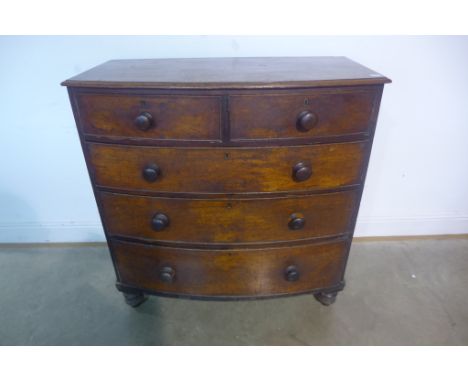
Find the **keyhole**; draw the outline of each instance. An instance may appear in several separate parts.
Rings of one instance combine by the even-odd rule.
[[[224,153],[224,157],[225,159],[229,159],[230,155],[229,153]]]
[[[310,99],[306,98],[304,100],[304,105],[308,105],[309,104],[309,100]]]

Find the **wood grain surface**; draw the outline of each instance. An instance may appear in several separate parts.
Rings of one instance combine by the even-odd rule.
[[[216,193],[283,192],[299,190],[314,190],[331,189],[343,186],[360,184],[367,146],[367,141],[359,142],[289,147],[256,148],[161,148],[111,145],[94,143],[89,143],[90,160],[97,185],[112,188],[159,192],[186,193]],[[304,163],[312,169],[312,176],[307,180],[298,182],[293,179],[293,167],[298,163]],[[161,176],[157,181],[149,183],[142,176],[143,169],[150,165],[157,165],[161,170]]]
[[[237,244],[252,242],[272,242],[298,240],[319,237],[334,236],[346,233],[350,230],[351,220],[357,197],[357,190],[298,197],[242,199],[235,198],[210,200],[193,200],[189,199],[144,197],[102,192],[101,197],[105,219],[110,234],[140,239],[177,243],[180,242],[212,244],[228,243]],[[152,218],[158,213],[162,213],[169,217],[169,225],[161,231],[155,231],[151,226]],[[295,216],[305,220],[304,227],[295,230],[290,228],[289,223]]]
[[[221,103],[219,97],[200,96],[196,97],[186,96],[141,96],[98,94],[80,94],[77,99],[81,114],[84,121],[83,128],[85,134],[93,134],[121,138],[138,138],[163,140],[172,139],[199,140],[221,140]],[[134,120],[142,113],[149,113],[153,118],[155,125],[144,131],[135,126]]]
[[[346,255],[346,241],[338,241],[330,243],[279,248],[224,250],[204,250],[173,248],[131,243],[113,240],[112,246],[120,272],[121,283],[147,289],[184,295],[209,296],[262,296],[304,292],[336,285],[341,281],[342,269]],[[287,281],[285,277],[286,268],[294,265],[299,275],[298,281]],[[161,282],[160,274],[163,268],[171,268],[174,273],[172,282]]]
[[[329,137],[368,132],[370,115],[373,107],[375,95],[375,89],[358,90],[348,91],[344,89],[331,90],[311,90],[306,94],[281,94],[249,95],[229,96],[229,103],[231,140],[294,138]],[[315,114],[317,118],[317,124],[308,131],[302,131],[297,128],[298,115],[306,110]]]
[[[123,60],[112,60],[64,81],[61,85],[73,87],[115,88],[152,88],[175,89],[225,89],[280,88],[376,84],[389,83],[389,79],[376,72],[345,57],[265,57],[261,58],[205,58],[171,59]]]

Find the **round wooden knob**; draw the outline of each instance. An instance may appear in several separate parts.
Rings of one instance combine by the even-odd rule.
[[[292,265],[288,267],[287,267],[285,271],[285,279],[288,281],[293,282],[298,280],[299,278],[299,271],[298,271],[296,266]]]
[[[301,217],[303,216],[298,216],[298,214],[292,214],[291,217],[290,222],[289,220],[288,225],[289,229],[294,230],[298,230],[302,229],[305,225],[305,218]]]
[[[159,273],[159,277],[161,281],[167,283],[171,283],[174,281],[175,275],[175,271],[172,267],[168,266],[166,266],[161,268]]]
[[[156,164],[152,164],[147,166],[143,169],[142,174],[143,178],[148,182],[153,182],[157,180],[161,174],[161,170]]]
[[[154,124],[154,120],[151,114],[147,112],[143,112],[135,118],[134,122],[135,126],[141,130],[145,131],[151,128]]]
[[[165,229],[165,228],[169,226],[169,220],[168,216],[163,213],[158,212],[154,215],[152,220],[151,223],[152,228],[156,231],[161,231]]]
[[[297,116],[296,125],[296,126],[299,131],[306,132],[310,130],[317,124],[318,120],[318,118],[316,114],[312,112],[308,111],[303,111]]]
[[[302,162],[298,162],[293,168],[293,179],[298,182],[304,181],[308,179],[309,179],[312,174],[312,170],[311,167]]]

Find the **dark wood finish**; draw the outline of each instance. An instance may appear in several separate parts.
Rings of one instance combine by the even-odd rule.
[[[344,274],[361,197],[384,83],[391,82],[387,78],[343,57],[302,58],[256,58],[111,61],[66,81],[82,146],[117,277],[117,286],[131,306],[142,304],[147,294],[210,299],[264,298],[311,292],[324,306],[333,303],[339,290],[344,287]]]
[[[151,221],[151,226],[154,231],[158,232],[166,229],[169,225],[169,219],[167,215],[163,213],[157,212],[153,217]]]
[[[315,129],[307,133],[297,131],[297,124],[291,128],[279,127],[280,131],[285,128],[285,132],[291,131],[291,137],[283,133],[283,138],[266,138],[261,135],[257,138],[251,139],[239,139],[231,136],[229,114],[229,98],[235,96],[249,96],[256,101],[273,96],[287,97],[292,93],[297,97],[301,97],[302,103],[312,92],[316,92],[320,89],[294,89],[294,93],[287,89],[241,91],[243,90],[232,90],[228,92],[220,90],[206,90],[202,91],[174,89],[170,91],[159,89],[143,89],[106,89],[105,94],[120,96],[149,97],[156,96],[165,97],[169,95],[176,96],[215,96],[220,98],[221,106],[221,140],[197,140],[196,145],[211,147],[215,146],[254,147],[272,145],[276,146],[285,145],[299,145],[317,143],[336,143],[354,140],[361,140],[368,139],[373,125],[369,124],[369,128],[350,133],[344,125],[345,131],[334,135],[321,129],[322,133],[316,134]],[[194,145],[194,139],[156,139],[141,137],[125,137],[102,134],[86,133],[85,137],[88,141],[123,144],[159,146],[172,146],[181,147]],[[332,93],[336,95],[343,93],[356,93],[366,92],[374,95],[372,110],[381,94],[381,86],[373,86],[355,86],[327,88],[320,88],[321,94]],[[83,88],[77,88],[72,91],[78,96],[93,94],[102,95],[103,89]],[[292,116],[293,119],[299,117],[299,115]]]
[[[334,303],[335,303],[338,291],[334,291],[332,292],[321,292],[314,294],[314,297],[323,305],[328,306]]]
[[[214,250],[188,249],[152,246],[115,240],[112,244],[120,272],[122,282],[127,285],[139,286],[145,289],[188,295],[205,296],[228,296],[232,297],[277,295],[310,291],[335,285],[340,282],[342,264],[346,255],[346,241],[340,241],[329,243],[281,248]],[[170,282],[161,280],[161,274],[168,266],[174,271]],[[291,266],[295,267],[297,275],[287,276]]]
[[[141,291],[137,291],[133,293],[125,292],[123,294],[126,303],[130,306],[135,308],[139,306],[144,302],[147,300],[147,296],[145,296]]]
[[[329,137],[368,132],[370,116],[376,94],[376,89],[369,88],[363,89],[338,89],[314,89],[305,94],[267,94],[263,96],[253,95],[238,95],[229,97],[231,136],[234,141],[258,139],[273,139],[298,138],[305,139],[313,137]]]
[[[123,190],[133,190],[167,192],[201,193],[276,192],[331,189],[343,186],[360,184],[363,165],[368,148],[366,141],[337,144],[288,147],[260,148],[162,148],[108,145],[93,143],[88,144],[96,185]],[[157,165],[162,172],[156,182],[148,182],[141,176],[142,170],[149,165]]]
[[[154,118],[149,112],[141,112],[135,119],[134,121],[134,125],[141,130],[146,131],[151,128],[154,127],[155,123]]]
[[[154,182],[158,179],[161,174],[161,170],[159,166],[155,164],[149,164],[143,168],[142,175],[144,180],[148,182]]]
[[[277,57],[273,58],[207,58],[140,60],[112,60],[67,80],[62,85],[73,87],[112,88],[194,89],[257,89],[334,86],[363,85],[389,83],[389,79],[363,66],[344,57]]]
[[[300,275],[299,271],[295,265],[289,265],[285,270],[285,279],[290,282],[294,282],[299,280]]]
[[[114,236],[119,236],[163,242],[188,242],[205,244],[286,241],[300,240],[317,237],[323,237],[346,234],[351,228],[354,207],[358,194],[357,190],[296,197],[240,199],[236,198],[222,199],[211,199],[161,198],[134,196],[105,192],[101,193],[102,209],[109,233]],[[155,230],[154,219],[159,219],[159,230]],[[303,219],[302,228],[300,222],[291,223],[291,219]],[[166,217],[166,224],[162,220],[161,215]]]
[[[339,292],[343,290],[345,285],[344,279],[337,284],[312,291],[308,290],[295,292],[291,292],[286,294],[260,295],[244,296],[221,296],[203,295],[187,295],[176,293],[160,291],[152,289],[145,289],[140,286],[134,286],[125,284],[119,281],[115,283],[117,290],[123,293],[144,293],[147,295],[151,295],[165,297],[169,297],[181,299],[209,301],[242,301],[263,300],[280,298],[284,298],[290,296],[295,296],[307,294],[317,294],[321,292],[327,293],[334,292]]]
[[[304,110],[298,114],[296,121],[296,127],[299,131],[304,132],[310,131],[313,127],[315,127],[318,121],[318,117],[316,113],[310,111]],[[308,102],[306,98],[304,102]]]
[[[167,266],[161,267],[159,273],[159,280],[165,283],[171,283],[174,281],[175,277],[175,271],[172,267]]]
[[[300,182],[302,182],[310,178],[312,174],[312,169],[311,164],[308,164],[304,162],[298,162],[293,166],[292,171],[292,177],[295,181]]]
[[[306,221],[306,220],[302,213],[293,213],[290,217],[290,222],[289,220],[288,225],[289,229],[294,230],[296,230],[303,229],[305,225]]]
[[[194,140],[221,140],[221,102],[219,97],[201,96],[197,97],[191,96],[134,96],[118,94],[80,94],[77,98],[78,106],[84,122],[83,128],[85,134],[90,134],[120,138],[137,138],[147,140],[189,139]]]

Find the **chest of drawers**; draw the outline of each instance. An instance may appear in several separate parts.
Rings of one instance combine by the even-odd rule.
[[[344,274],[360,201],[384,84],[390,82],[387,78],[343,57],[303,57],[299,58],[234,58],[212,59],[122,60],[110,61],[66,81],[82,147],[117,277],[117,286],[131,306],[139,306],[149,294],[169,296],[216,299],[256,298],[311,293],[325,305],[331,304],[344,285]]]

